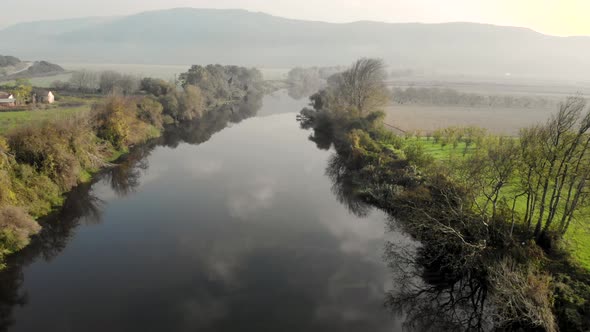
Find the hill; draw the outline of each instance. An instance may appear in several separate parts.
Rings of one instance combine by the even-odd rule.
[[[35,61],[33,62],[23,61],[13,56],[6,56],[0,55],[0,81],[8,81],[21,78],[31,78],[55,75],[66,72],[61,66],[45,61]]]
[[[15,66],[21,63],[21,60],[15,57],[11,56],[4,56],[0,55],[0,68],[3,68]]]
[[[559,37],[544,35],[528,29],[468,23],[426,24],[412,23],[394,24],[374,22],[359,22],[339,24],[288,19],[240,10],[225,10],[180,8],[113,18],[92,18],[58,21],[47,21],[19,24],[0,31],[0,39],[10,52],[24,57],[43,58],[62,62],[180,64],[205,63],[229,63],[241,65],[282,67],[347,64],[361,56],[380,57],[396,68],[419,68],[426,71],[451,74],[500,75],[510,74],[524,77],[585,79],[590,68],[590,37]]]

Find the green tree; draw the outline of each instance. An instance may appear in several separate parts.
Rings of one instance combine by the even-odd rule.
[[[11,92],[14,96],[18,104],[24,104],[30,102],[32,97],[32,86],[28,80],[22,79],[17,79],[14,85],[14,88],[11,89]]]

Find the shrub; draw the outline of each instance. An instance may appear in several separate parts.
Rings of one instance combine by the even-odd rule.
[[[117,148],[123,148],[128,141],[130,133],[129,124],[131,118],[127,113],[126,109],[129,105],[126,105],[125,98],[117,96],[112,96],[104,103],[94,107],[95,118],[94,123],[96,127],[97,136],[109,142]]]
[[[34,220],[21,208],[9,206],[0,208],[0,238],[2,239],[1,243],[10,251],[19,250],[28,244],[31,236],[39,232],[41,228],[39,224]]]
[[[163,116],[162,118],[163,106],[155,98],[151,97],[142,97],[137,104],[138,112],[138,118],[142,121],[150,124],[158,128],[162,128],[163,124]]]
[[[66,121],[44,123],[40,125],[25,127],[13,132],[9,136],[10,151],[15,155],[17,162],[29,165],[42,174],[47,176],[59,185],[62,190],[68,190],[77,184],[80,172],[84,169],[97,168],[101,162],[100,152],[96,144],[96,138],[92,131],[87,118],[83,117]]]

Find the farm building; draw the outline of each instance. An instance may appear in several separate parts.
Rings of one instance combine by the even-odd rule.
[[[55,101],[55,97],[51,91],[41,90],[35,90],[33,93],[33,100],[37,103],[44,103],[51,104]]]
[[[15,106],[16,104],[16,100],[12,94],[5,92],[0,91],[0,106]]]

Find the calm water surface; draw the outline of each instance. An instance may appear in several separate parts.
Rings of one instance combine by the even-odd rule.
[[[365,218],[357,217],[338,201],[331,190],[332,184],[325,171],[331,152],[318,149],[308,138],[310,133],[299,128],[294,116],[306,103],[292,100],[284,92],[265,97],[258,115],[227,127],[200,144],[178,143],[144,147],[119,168],[100,176],[94,184],[76,191],[59,217],[47,226],[47,232],[15,260],[14,266],[2,278],[2,322],[12,331],[398,331],[401,325],[384,306],[384,294],[393,287],[389,270],[383,260],[384,242],[403,238],[399,234],[387,232],[384,213],[374,210]]]

